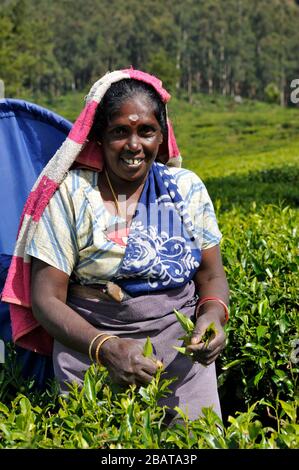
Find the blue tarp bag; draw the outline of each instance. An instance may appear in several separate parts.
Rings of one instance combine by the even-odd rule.
[[[60,146],[65,139],[71,128],[72,124],[60,116],[44,108],[22,100],[4,99],[0,101],[0,293],[3,288],[14,247],[20,218],[24,205],[35,181],[46,164]],[[53,377],[52,359],[16,346],[18,363],[21,365],[22,375],[26,378],[34,377],[37,388],[43,388],[47,380]],[[0,338],[6,343],[11,341],[12,337],[9,310],[8,304],[0,302]]]

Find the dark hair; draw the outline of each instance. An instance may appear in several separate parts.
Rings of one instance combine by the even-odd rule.
[[[92,128],[88,137],[90,139],[99,139],[106,128],[112,116],[116,114],[121,105],[127,100],[138,95],[144,95],[153,106],[155,116],[160,125],[163,136],[166,142],[168,138],[168,132],[166,112],[166,107],[157,91],[150,85],[139,80],[133,79],[123,79],[112,84],[103,97],[97,109]]]

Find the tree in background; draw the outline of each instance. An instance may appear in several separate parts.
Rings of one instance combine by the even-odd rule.
[[[7,95],[18,97],[24,91],[33,96],[40,93],[52,96],[76,89],[81,90],[87,89],[92,81],[109,70],[133,66],[159,75],[168,87],[179,94],[187,94],[190,103],[195,92],[217,93],[263,99],[268,98],[267,86],[272,84],[278,88],[282,106],[289,102],[289,83],[299,75],[297,53],[299,41],[299,7],[293,0],[187,0],[175,2],[171,0],[153,0],[149,3],[138,0],[17,0],[0,0],[0,78],[5,82]]]

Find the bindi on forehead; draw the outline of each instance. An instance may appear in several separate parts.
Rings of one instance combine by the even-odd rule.
[[[137,123],[137,122],[140,118],[141,117],[137,114],[130,114],[128,117],[129,120],[133,123]]]

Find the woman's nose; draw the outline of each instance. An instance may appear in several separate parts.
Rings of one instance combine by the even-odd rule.
[[[128,150],[133,151],[135,152],[141,148],[141,145],[139,137],[137,134],[133,134],[131,135],[130,135],[127,141],[126,146]]]

